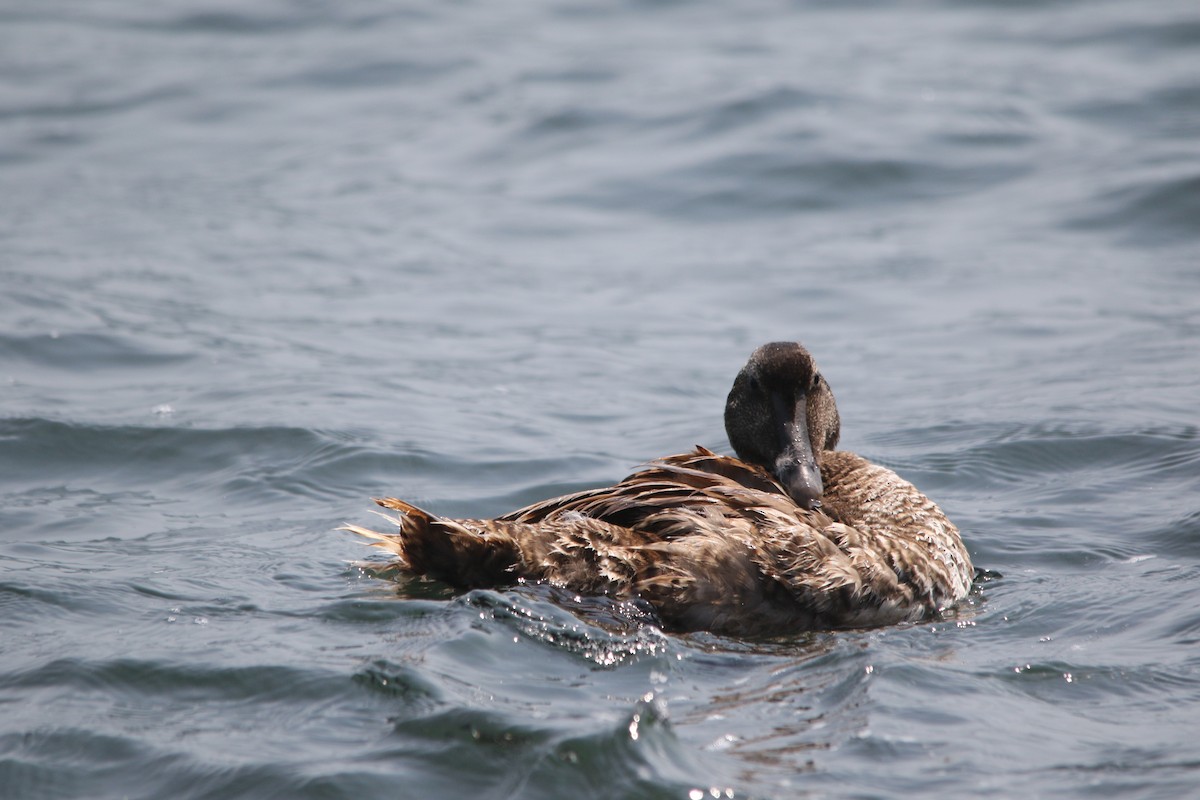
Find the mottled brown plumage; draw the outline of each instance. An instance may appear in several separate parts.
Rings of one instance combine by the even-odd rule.
[[[455,520],[439,517],[395,498],[375,501],[401,514],[389,518],[400,530],[388,535],[352,525],[344,526],[392,552],[406,569],[465,588],[509,585],[520,579],[549,582],[580,593],[646,600],[669,628],[749,635],[888,624],[932,615],[967,595],[974,571],[956,528],[933,502],[893,472],[835,447],[841,430],[834,397],[807,351],[796,343],[773,343],[759,348],[738,375],[726,404],[726,429],[739,458],[723,457],[703,448],[655,461],[615,485],[547,500],[491,520]]]

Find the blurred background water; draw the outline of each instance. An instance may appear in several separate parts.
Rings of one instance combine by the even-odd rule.
[[[5,798],[844,797],[1183,797],[1200,786],[1200,427],[1200,7],[1193,2],[751,2],[543,0],[517,3],[57,0],[0,4],[0,790]],[[726,452],[721,407],[731,379],[754,345],[786,337],[810,345],[840,400],[844,446],[896,469],[934,497],[961,527],[977,565],[1000,572],[954,621],[759,642],[662,634],[627,607],[535,587],[458,595],[433,582],[372,580],[350,563],[367,552],[335,525],[368,521],[369,496],[393,493],[449,515],[493,515],[556,493],[615,481],[644,460],[702,444]]]

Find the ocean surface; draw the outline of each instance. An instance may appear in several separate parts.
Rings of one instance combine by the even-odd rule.
[[[662,0],[477,2],[14,0],[0,3],[0,797],[27,798],[1146,798],[1200,797],[1200,6],[1194,0],[910,3]],[[382,556],[336,526],[373,523],[371,496],[396,495],[450,516],[492,516],[549,496],[616,481],[646,460],[703,445],[728,453],[721,410],[734,374],[757,344],[795,338],[813,350],[841,405],[842,446],[895,469],[939,502],[962,530],[976,565],[992,572],[953,618],[919,624],[758,640],[663,633],[636,607],[537,586],[463,593],[415,577],[381,581],[355,564]]]

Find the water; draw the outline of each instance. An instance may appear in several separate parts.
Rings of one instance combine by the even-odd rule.
[[[1184,797],[1200,786],[1200,426],[1200,11],[1193,2],[911,3],[528,2],[524,3],[62,2],[0,8],[0,794],[7,798],[738,797]],[[840,399],[844,446],[898,470],[939,501],[962,529],[976,564],[1000,572],[950,621],[759,642],[658,632],[634,608],[534,587],[460,594],[417,580],[377,581],[350,563],[371,554],[335,526],[370,522],[369,496],[392,493],[450,515],[494,515],[538,499],[615,480],[644,460],[701,444],[727,452],[720,413],[731,378],[755,345],[784,337],[808,344]]]

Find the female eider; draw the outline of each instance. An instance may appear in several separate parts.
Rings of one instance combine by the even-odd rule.
[[[932,616],[966,596],[973,580],[973,566],[957,530],[937,505],[892,471],[836,447],[841,425],[833,394],[807,350],[797,343],[771,343],[757,348],[735,379],[725,407],[726,432],[738,458],[720,456],[704,448],[655,461],[615,485],[551,499],[490,520],[446,519],[394,498],[376,499],[379,505],[402,512],[391,520],[400,530],[388,535],[350,524],[342,528],[372,539],[397,557],[401,568],[464,588],[508,586],[520,580],[541,581],[582,593],[648,601],[667,628],[737,635],[772,635],[808,630],[882,625]]]

